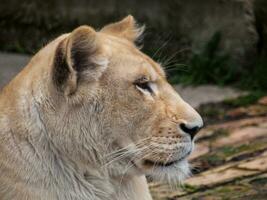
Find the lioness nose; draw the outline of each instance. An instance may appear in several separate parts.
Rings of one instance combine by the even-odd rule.
[[[197,125],[193,125],[182,123],[180,125],[181,130],[190,135],[191,139],[195,138],[194,137],[199,131],[203,126],[201,125],[202,126]]]

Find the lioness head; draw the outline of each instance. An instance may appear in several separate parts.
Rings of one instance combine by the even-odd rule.
[[[121,21],[107,26],[98,31],[88,26],[82,26],[76,29],[72,33],[61,36],[38,53],[32,61],[32,65],[39,64],[39,76],[35,71],[33,81],[40,77],[40,83],[34,83],[34,94],[36,109],[39,113],[41,128],[45,129],[47,136],[61,156],[65,156],[86,172],[89,167],[105,171],[111,176],[130,176],[134,174],[144,174],[167,180],[179,180],[189,174],[187,159],[193,148],[194,136],[203,125],[202,119],[196,111],[181,98],[167,81],[166,76],[161,66],[139,50],[134,43],[142,33],[143,29],[137,27],[133,18],[129,16]]]

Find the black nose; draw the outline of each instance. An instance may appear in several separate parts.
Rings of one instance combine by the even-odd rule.
[[[184,132],[189,134],[192,140],[194,137],[199,131],[202,127],[197,126],[193,126],[191,127],[188,125],[184,123],[182,123],[181,122],[180,127]]]

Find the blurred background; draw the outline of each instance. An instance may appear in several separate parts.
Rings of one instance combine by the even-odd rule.
[[[195,153],[191,158],[194,176],[186,181],[185,185],[173,191],[165,185],[151,182],[151,190],[155,199],[243,199],[266,199],[267,193],[267,67],[267,0],[166,0],[162,1],[158,0],[57,0],[1,0],[0,9],[0,88],[5,84],[29,61],[30,57],[46,44],[60,34],[72,31],[77,26],[87,24],[99,29],[105,24],[119,20],[129,14],[133,15],[140,24],[146,24],[146,29],[143,40],[139,42],[143,47],[143,51],[162,64],[167,72],[169,80],[178,92],[201,113],[207,126],[199,135]]]

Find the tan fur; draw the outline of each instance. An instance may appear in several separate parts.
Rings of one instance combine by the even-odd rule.
[[[138,50],[133,43],[143,30],[137,28],[133,17],[129,16],[120,22],[109,25],[97,33],[93,28],[86,26],[79,27],[69,34],[62,35],[50,43],[36,54],[29,63],[0,93],[0,200],[24,200],[81,199],[102,200],[106,199],[123,200],[151,200],[145,176],[150,175],[157,179],[173,182],[179,181],[188,175],[189,169],[186,158],[192,150],[193,144],[188,134],[182,131],[179,127],[180,122],[202,127],[202,121],[199,115],[186,103],[179,96],[167,82],[165,74],[160,65]],[[152,93],[137,86],[136,81],[145,76],[154,92]],[[172,167],[151,166],[144,161],[148,159],[157,162],[165,163],[178,160]]]

